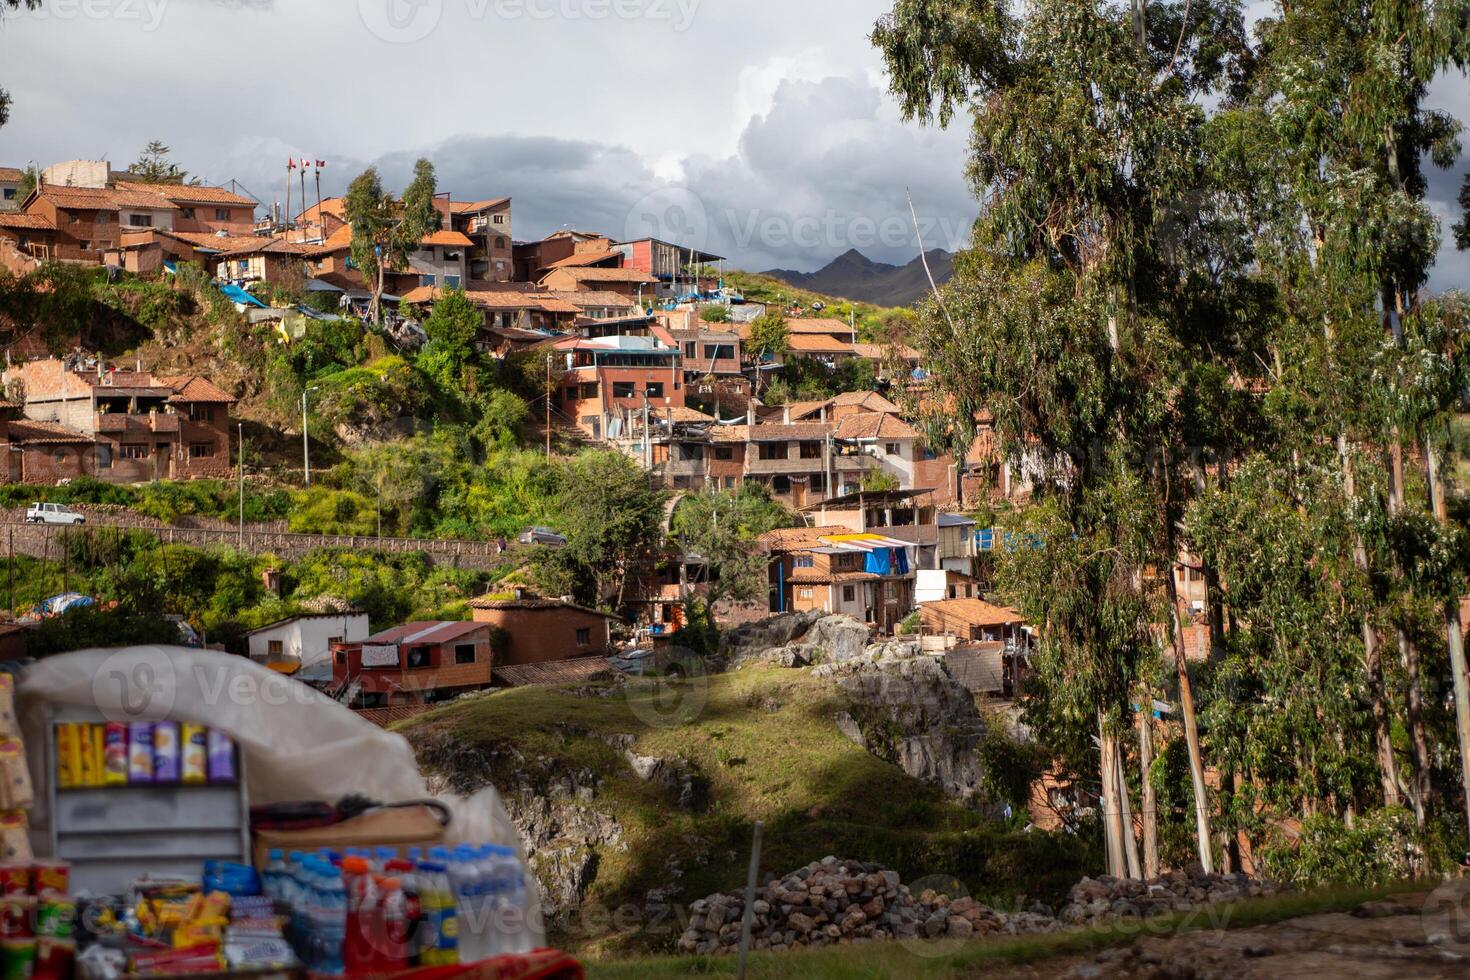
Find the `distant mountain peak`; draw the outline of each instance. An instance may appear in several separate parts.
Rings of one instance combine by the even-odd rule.
[[[812,273],[802,273],[789,270],[770,270],[763,274],[803,289],[836,297],[888,306],[908,306],[929,294],[930,288],[922,259],[916,258],[904,267],[875,262],[855,247],[840,255],[822,269]],[[935,278],[941,285],[953,276],[953,255],[943,249],[933,248],[925,254]]]

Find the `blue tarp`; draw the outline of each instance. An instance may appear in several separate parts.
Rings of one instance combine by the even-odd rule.
[[[907,575],[909,572],[909,564],[906,550],[901,548],[893,550],[894,563],[898,575]]]
[[[88,607],[95,605],[95,601],[90,597],[76,593],[68,593],[51,597],[42,601],[36,609],[37,613],[44,616],[57,616],[76,609]]]
[[[868,552],[865,565],[865,572],[875,575],[886,576],[892,574],[891,570],[892,564],[890,551],[886,549],[878,549]]]
[[[267,304],[240,287],[232,284],[221,284],[219,288],[222,294],[233,302],[253,306],[264,309],[269,308]]]

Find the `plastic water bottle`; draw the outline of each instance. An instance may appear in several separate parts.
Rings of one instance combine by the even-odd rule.
[[[346,933],[347,897],[342,877],[334,873],[324,880],[321,906],[322,912],[319,941],[321,953],[318,968],[320,973],[339,975],[346,972],[344,953]]]
[[[526,884],[524,866],[512,848],[500,846],[495,848],[501,864],[503,888],[501,896],[501,914],[496,917],[501,929],[501,953],[522,954],[533,952],[534,947],[527,924],[529,912],[529,896]]]
[[[264,894],[274,902],[281,902],[286,888],[286,880],[289,874],[283,851],[279,849],[273,849],[269,852],[267,864],[262,874]]]
[[[484,961],[495,955],[490,946],[491,910],[485,904],[479,862],[473,852],[467,848],[455,850],[448,865],[448,876],[455,899],[457,916],[459,961],[462,965]]]
[[[458,941],[459,932],[456,899],[449,879],[447,865],[429,860],[418,865],[422,911],[422,931],[418,945],[420,964],[424,966],[439,966],[454,965],[459,962]]]
[[[406,899],[398,879],[386,876],[378,881],[381,897],[381,932],[378,946],[380,955],[377,966],[380,971],[400,971],[407,968],[409,961],[410,924]]]

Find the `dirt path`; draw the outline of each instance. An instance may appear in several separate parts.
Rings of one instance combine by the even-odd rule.
[[[1470,976],[1470,881],[1455,881],[1428,893],[1397,895],[1383,901],[1366,903],[1351,914],[1337,913],[1307,916],[1268,925],[1233,930],[1208,929],[1170,937],[1146,937],[1092,956],[1055,959],[1031,965],[984,970],[985,980],[1014,980],[1063,977],[1072,980],[1116,980],[1121,977],[1154,980],[1328,980],[1461,980]]]

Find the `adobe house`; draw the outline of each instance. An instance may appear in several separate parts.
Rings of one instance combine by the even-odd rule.
[[[357,686],[359,692],[352,706],[367,708],[434,703],[491,686],[493,665],[492,626],[484,623],[432,621],[407,623],[373,635],[358,643],[338,642],[332,644],[333,659],[332,678],[334,687],[345,690]]]
[[[611,626],[617,617],[564,600],[511,595],[487,595],[471,603],[474,621],[497,631],[495,662],[497,666],[513,666],[561,661],[596,656],[605,656],[612,650]]]

